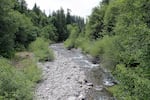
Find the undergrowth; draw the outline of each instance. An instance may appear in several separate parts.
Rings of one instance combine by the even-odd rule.
[[[19,59],[19,60],[15,58],[15,60],[14,61],[10,61],[10,60],[4,58],[0,58],[0,100],[32,100],[33,98],[34,85],[41,79],[41,71],[36,65],[36,64],[33,59]],[[14,62],[15,61],[15,64]]]

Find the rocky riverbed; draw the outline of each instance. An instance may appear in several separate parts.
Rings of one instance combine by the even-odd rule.
[[[96,64],[92,64],[89,60],[88,57],[83,55],[80,50],[68,50],[64,48],[63,44],[54,44],[50,46],[54,51],[55,56],[55,60],[51,62],[41,63],[38,64],[41,68],[43,71],[43,76],[42,81],[38,84],[35,92],[35,96],[34,100],[113,100],[111,95],[108,93],[107,92],[102,84],[97,84],[96,80],[92,80],[95,79],[92,73],[93,68],[96,68],[100,65]],[[97,77],[103,77],[101,75]]]

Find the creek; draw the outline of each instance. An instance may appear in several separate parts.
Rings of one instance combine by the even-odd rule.
[[[113,77],[110,72],[103,68],[98,64],[93,64],[92,62],[93,58],[89,55],[84,55],[80,49],[75,49],[67,50],[62,43],[58,43],[60,44],[53,44],[49,47],[53,49],[55,56],[56,60],[42,64],[41,63],[39,64],[41,67],[43,71],[43,81],[38,84],[36,91],[36,100],[115,100],[111,93],[108,92],[106,88],[110,86],[111,86],[115,85],[115,81]]]

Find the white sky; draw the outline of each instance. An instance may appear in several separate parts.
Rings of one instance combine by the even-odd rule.
[[[66,11],[67,8],[71,9],[72,12],[70,13],[73,15],[77,15],[85,18],[89,15],[90,15],[91,12],[93,7],[97,6],[101,0],[24,0],[27,2],[28,6],[28,8],[32,9],[35,3],[39,6],[41,10],[45,10],[46,14],[48,14],[61,8],[61,7]]]

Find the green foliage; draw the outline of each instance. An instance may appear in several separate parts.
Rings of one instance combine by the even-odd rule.
[[[9,57],[13,56],[14,52],[14,41],[13,37],[14,39],[14,34],[17,30],[17,27],[16,22],[15,24],[13,17],[12,19],[10,12],[13,10],[11,10],[13,7],[14,2],[10,0],[4,1],[6,0],[0,0],[0,55],[2,56]]]
[[[104,20],[103,22],[105,12],[107,8],[107,6],[102,7],[100,6],[96,7],[93,9],[92,15],[89,17],[89,21],[86,26],[86,30],[85,33],[86,31],[86,36],[90,38],[91,39],[97,39],[103,37],[102,30],[103,32],[104,24]]]
[[[150,11],[150,7],[149,4],[150,6],[150,1],[148,1],[144,0],[144,2],[140,0],[140,1],[136,3],[138,4],[136,5],[141,6],[142,9],[141,10],[143,11],[143,15],[144,19],[143,19],[145,23],[146,23],[149,28],[150,28],[150,14],[149,9]],[[142,2],[142,3],[141,4],[141,2]]]
[[[67,15],[65,15],[64,10],[65,9],[60,8],[62,9],[55,11],[57,12],[53,12],[51,17],[49,18],[51,19],[50,22],[55,26],[57,30],[56,31],[58,35],[58,42],[64,41],[65,40],[69,37],[70,31],[71,30],[68,30],[67,26],[70,25],[77,24],[80,30],[84,30],[83,29],[85,25],[84,24],[84,19],[78,16],[72,16],[69,11],[69,8],[67,11]]]
[[[109,69],[115,68],[114,67],[115,65],[119,59],[119,50],[115,47],[117,47],[116,41],[117,42],[118,37],[113,36],[115,37],[104,36],[106,37],[103,37],[103,39],[100,39],[93,43],[89,52],[92,56],[97,57],[99,57],[101,60],[101,64],[102,62],[103,67],[105,67]]]
[[[15,34],[15,41],[14,39],[16,45],[15,46],[17,49],[18,47],[17,46],[18,44],[23,46],[27,48],[31,41],[35,40],[35,39],[37,35],[34,31],[34,27],[35,28],[29,18],[23,14],[18,13],[20,12],[15,11],[11,13],[11,18],[12,16],[15,21],[18,27],[17,33],[16,31]],[[25,20],[22,20],[23,19]]]
[[[25,1],[26,0],[0,0],[0,56],[10,58],[14,56],[15,51],[21,51],[27,49],[30,43],[36,39],[36,37],[43,37],[47,39],[49,39],[54,42],[61,42],[67,39],[69,35],[69,33],[67,29],[67,25],[70,24],[76,23],[78,25],[81,31],[84,27],[84,19],[78,16],[72,16],[69,11],[69,9],[67,14],[64,13],[64,9],[62,8],[51,15],[47,16],[44,12],[42,12],[40,8],[35,4],[32,10],[29,10]]]
[[[122,0],[118,1],[112,1],[107,8],[106,12],[105,13],[103,21],[104,19],[104,26],[105,26],[103,31],[105,31],[104,34],[104,35],[108,35],[111,36],[115,34],[113,31],[113,29],[115,26],[117,19],[117,18],[120,13],[120,6],[122,6]]]
[[[35,55],[39,61],[44,61],[48,60],[49,61],[54,59],[54,56],[52,51],[49,47],[49,45],[48,41],[42,38],[37,38],[36,41],[32,42],[29,47],[30,49]]]
[[[79,27],[75,24],[71,25],[68,25],[67,27],[69,31],[70,34],[69,39],[68,38],[65,42],[65,46],[69,49],[76,47],[75,45],[77,45],[75,43],[80,31],[79,32]]]
[[[34,64],[32,63],[33,64],[29,63],[30,61],[31,62],[32,60],[25,62],[30,64],[27,65],[29,66],[26,66],[21,70],[16,69],[15,67],[11,65],[10,61],[7,60],[3,58],[0,58],[0,98],[3,100],[32,100],[33,95],[32,90],[33,92],[32,88],[33,90],[33,83],[34,85],[36,81],[37,82],[40,79],[38,73],[39,75],[39,70],[36,66],[35,68],[35,62]],[[25,71],[22,71],[23,70]]]
[[[86,39],[80,38],[78,39],[78,43],[77,43],[79,47],[83,50],[83,53],[89,53],[91,49],[92,42]],[[83,41],[84,41],[84,42],[83,43]]]
[[[27,59],[23,59],[18,62],[20,65],[21,66],[18,66],[22,68],[19,68],[25,75],[27,79],[34,83],[34,86],[36,82],[37,83],[41,78],[41,73],[42,75],[41,68],[40,70],[37,66],[36,61],[33,60],[35,59],[29,59],[31,58]]]
[[[42,31],[40,35],[42,35],[40,36],[46,39],[50,39],[52,41],[57,41],[58,40],[58,36],[56,30],[57,32],[56,28],[52,25],[48,25],[44,27],[43,26]]]
[[[144,72],[139,68],[132,69],[128,68],[127,68],[123,65],[117,65],[117,66],[114,73],[113,73],[120,82],[120,84],[110,88],[108,89],[115,94],[113,95],[115,96],[120,100],[149,100],[150,98],[149,99],[150,89],[150,83],[149,85],[150,80],[146,79],[148,78],[140,77],[143,76],[139,74],[143,73],[146,73]],[[136,71],[140,72],[142,73],[136,73]]]
[[[27,4],[25,1],[26,0],[13,0],[15,1],[15,5],[14,9],[20,12],[21,13],[27,14],[28,13]]]
[[[66,18],[64,12],[64,11],[61,7],[61,9],[57,11],[57,15],[55,16],[57,21],[56,22],[55,26],[57,29],[57,33],[59,34],[58,37],[58,41],[65,41],[63,40],[67,39],[68,36],[66,24]]]
[[[16,10],[14,10],[16,2],[15,0],[10,0],[4,1],[6,0],[1,0],[0,3],[0,8],[1,6],[0,13],[0,55],[4,57],[12,57],[14,54],[15,50],[20,50],[27,47],[30,42],[36,39],[36,35],[33,24],[32,23],[28,17],[26,15],[22,14]]]
[[[13,62],[14,63],[18,64],[17,65],[11,64],[13,63],[9,61],[4,58],[0,58],[0,99],[3,100],[32,100],[33,94],[33,88],[36,82],[38,82],[41,78],[41,71],[38,67],[37,69],[36,62],[35,63],[34,59],[22,59],[17,57]]]
[[[48,22],[48,18],[44,12],[42,12],[40,8],[35,4],[33,8],[28,14],[29,17],[31,17],[31,19],[34,25],[37,27],[41,28],[49,24]]]
[[[71,24],[72,23],[71,14],[70,15],[71,9],[67,9],[66,22],[66,24]]]

